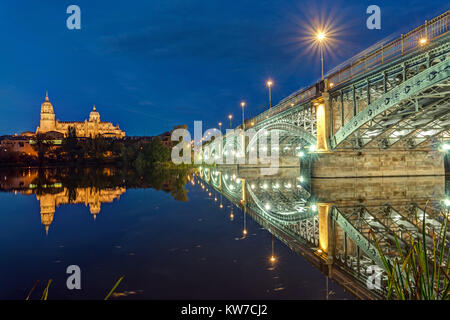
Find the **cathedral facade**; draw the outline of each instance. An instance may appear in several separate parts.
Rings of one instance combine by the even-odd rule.
[[[53,107],[48,98],[48,94],[46,94],[45,101],[41,104],[40,121],[40,125],[37,127],[36,134],[43,134],[51,132],[57,132],[67,136],[69,128],[74,128],[78,137],[92,138],[97,136],[108,137],[121,138],[125,137],[125,132],[120,129],[118,125],[114,126],[111,122],[102,122],[100,119],[100,115],[95,106],[94,106],[92,111],[90,112],[89,119],[82,122],[71,122],[55,120],[55,115]]]

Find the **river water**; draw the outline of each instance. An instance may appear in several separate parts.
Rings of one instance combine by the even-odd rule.
[[[411,208],[425,209],[429,216],[430,228],[439,223],[439,207],[446,196],[445,177],[367,179],[315,180],[303,176],[294,168],[282,170],[275,176],[262,177],[254,170],[244,171],[232,168],[185,171],[156,170],[149,172],[109,168],[93,169],[34,169],[0,170],[0,254],[0,299],[25,299],[38,279],[39,281],[29,299],[40,299],[48,280],[52,279],[47,299],[103,299],[119,278],[124,277],[111,299],[339,299],[378,298],[383,290],[367,289],[368,266],[376,264],[376,255],[362,245],[369,227],[378,231],[381,239],[388,239],[390,232],[399,234],[418,225],[411,215]],[[81,273],[81,289],[68,290],[66,268],[71,265],[79,266]],[[336,214],[355,225],[354,229],[343,228],[341,219],[327,224],[323,217],[324,210]],[[358,220],[353,219],[357,211]]]

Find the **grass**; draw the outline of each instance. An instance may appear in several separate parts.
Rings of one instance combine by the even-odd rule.
[[[115,284],[111,290],[105,298],[104,300],[108,300],[111,295],[112,295],[114,291],[120,283],[123,280],[124,276],[121,276]]]
[[[394,258],[388,258],[386,254],[382,251],[374,233],[370,232],[374,238],[377,249],[381,256],[388,279],[387,284],[387,299],[405,300],[450,300],[450,295],[449,291],[450,287],[449,269],[450,271],[449,257],[449,244],[446,239],[448,230],[448,212],[442,212],[443,222],[438,234],[433,234],[431,248],[427,248],[426,225],[425,208],[422,221],[422,225],[421,236],[414,238],[410,233],[408,249],[404,251],[401,247],[397,238],[395,236],[395,242],[398,255]]]
[[[47,300],[48,298],[48,296],[49,288],[52,282],[52,279],[49,279],[47,284],[44,290],[40,300]],[[114,293],[115,289],[118,287],[122,280],[123,280],[124,276],[121,276],[115,284],[108,294],[104,299],[104,300],[108,300],[110,296]],[[32,288],[28,294],[25,300],[29,300],[30,297],[32,293],[36,287],[39,282],[39,280],[37,280],[34,284]]]

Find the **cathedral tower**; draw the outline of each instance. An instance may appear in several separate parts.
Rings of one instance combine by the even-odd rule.
[[[48,91],[46,94],[45,100],[41,105],[40,121],[40,125],[38,128],[37,133],[44,133],[50,131],[54,131],[56,126],[55,125],[55,115],[52,104],[50,102],[48,96]]]

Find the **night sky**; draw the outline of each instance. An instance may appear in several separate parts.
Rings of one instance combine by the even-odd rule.
[[[67,121],[84,121],[95,104],[103,120],[117,123],[129,135],[153,135],[169,130],[175,125],[186,124],[192,129],[194,120],[203,120],[204,129],[216,126],[219,120],[228,125],[226,116],[233,112],[236,125],[241,118],[239,103],[244,98],[247,102],[246,115],[256,115],[264,110],[268,97],[265,81],[270,77],[275,81],[272,91],[273,104],[300,88],[310,85],[320,77],[320,59],[316,52],[309,50],[307,41],[308,27],[319,21],[328,21],[334,25],[335,43],[325,54],[325,72],[375,43],[399,35],[448,10],[450,6],[448,0],[368,1],[322,1],[244,0],[230,1],[208,0],[95,1],[59,1],[42,0],[38,1],[1,1],[0,6],[1,71],[0,84],[0,135],[18,133],[27,130],[34,131],[38,125],[40,108],[47,89],[58,120]],[[66,7],[76,3],[81,9],[81,30],[67,30],[66,25]],[[381,8],[381,30],[366,29],[366,8],[373,3]]]

